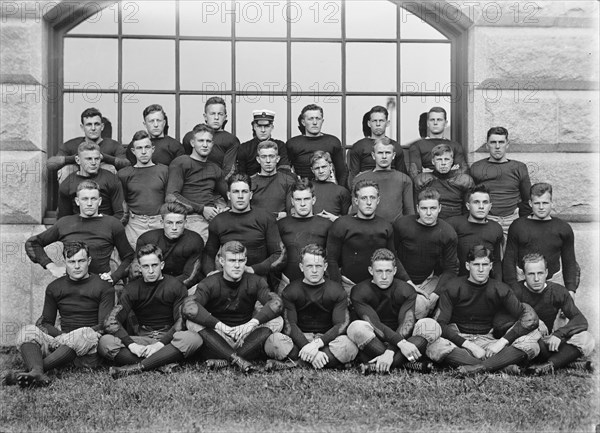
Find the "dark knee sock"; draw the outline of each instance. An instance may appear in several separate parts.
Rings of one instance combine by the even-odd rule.
[[[294,344],[292,348],[292,349],[287,356],[289,359],[294,360],[294,361],[299,359],[299,355],[300,349]]]
[[[167,344],[159,350],[149,357],[140,362],[144,370],[151,370],[170,363],[177,362],[183,360],[183,355],[180,350],[175,347],[171,344]]]
[[[322,353],[323,352],[328,356],[329,360],[325,366],[325,368],[335,368],[341,366],[342,364],[332,353],[329,347],[330,346],[326,346],[321,349]]]
[[[407,339],[407,341],[415,345],[419,351],[422,355],[424,354],[427,346],[427,341],[424,337],[418,336],[412,336]],[[404,356],[400,350],[395,353],[390,369],[397,368],[402,365],[408,362],[408,359]]]
[[[368,356],[370,360],[374,358],[383,354],[387,349],[383,342],[376,337],[375,337],[362,347],[361,351]]]
[[[117,354],[114,358],[115,364],[120,365],[127,365],[136,364],[142,361],[143,358],[139,358],[134,354],[127,348],[121,348]]]
[[[20,347],[20,352],[24,362],[27,370],[36,372],[43,373],[43,358],[41,348],[37,343],[29,342],[25,342]]]
[[[538,342],[539,348],[540,346],[540,351],[539,355],[535,358],[536,362],[543,362],[548,360],[552,355],[547,345],[544,341],[540,339]]]
[[[213,329],[206,328],[198,332],[202,338],[204,342],[202,349],[209,352],[215,357],[221,359],[230,359],[231,355],[235,353],[234,349],[228,344],[226,340]]]
[[[578,348],[570,344],[564,342],[560,344],[558,352],[556,352],[550,356],[548,360],[554,364],[554,368],[558,369],[567,365],[571,362],[577,359],[581,354]]]
[[[270,329],[263,327],[253,330],[245,339],[243,344],[236,352],[237,355],[247,360],[255,360],[259,358],[265,358],[266,356],[264,349],[264,344],[267,339],[272,333]]]
[[[453,350],[445,357],[443,361],[452,367],[457,367],[463,365],[473,365],[480,364],[482,361],[475,357],[466,349],[457,347]]]
[[[60,367],[71,363],[77,356],[76,352],[72,349],[65,345],[60,345],[54,352],[50,353],[47,357],[43,359],[43,365],[44,371],[48,371],[52,369]]]
[[[499,370],[509,365],[513,364],[517,364],[527,359],[527,354],[523,351],[512,346],[507,346],[495,355],[483,361],[482,365],[483,364],[487,371],[492,372]]]

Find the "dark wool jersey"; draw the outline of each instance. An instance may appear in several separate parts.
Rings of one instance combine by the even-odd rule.
[[[160,214],[160,208],[165,201],[165,196],[168,179],[168,167],[161,164],[156,164],[149,167],[136,167],[130,166],[119,170],[118,175],[122,185],[126,203],[131,212],[138,215],[147,215],[151,216]]]
[[[493,206],[490,211],[490,215],[497,216],[506,216],[511,215],[520,204],[520,210],[521,216],[527,216],[531,211],[528,202],[530,198],[529,194],[531,183],[527,166],[523,163],[518,161],[510,160],[501,163],[491,162],[487,159],[483,159],[474,163],[470,169],[470,174],[476,184],[483,184],[487,186],[490,192],[490,196]]]
[[[300,218],[289,216],[277,221],[280,235],[286,250],[287,262],[283,272],[290,281],[304,277],[298,266],[301,261],[300,253],[303,247],[309,244],[316,244],[324,248],[326,247],[327,239],[327,235],[332,223],[329,219],[318,216],[313,216],[305,218]]]
[[[494,221],[488,220],[484,223],[476,223],[468,221],[468,215],[464,215],[449,218],[445,221],[456,231],[458,241],[457,246],[457,254],[459,263],[458,274],[460,276],[470,274],[466,267],[466,258],[469,251],[474,245],[483,245],[492,251],[493,261],[493,277],[501,282],[502,278],[501,247],[503,240],[503,231],[501,225]]]
[[[295,345],[301,348],[309,343],[303,333],[314,333],[323,334],[320,338],[326,346],[337,337],[344,334],[349,323],[348,302],[347,294],[339,283],[327,279],[322,283],[314,286],[305,283],[300,279],[290,283],[282,292],[282,297],[284,305],[284,317],[286,324],[285,329],[289,329],[289,334]]]
[[[231,327],[238,326],[246,323],[253,318],[263,324],[279,316],[282,311],[282,301],[278,295],[270,291],[265,279],[256,275],[244,273],[239,281],[235,282],[227,280],[223,277],[223,273],[217,273],[206,278],[198,284],[194,297],[198,308],[198,312],[195,317],[188,317],[194,322],[207,327],[214,328],[219,321]],[[258,300],[263,307],[254,315],[255,305]]]
[[[399,217],[393,224],[395,250],[399,259],[404,266],[413,283],[420,284],[433,273],[441,276],[435,292],[439,294],[447,280],[457,275],[458,270],[457,249],[457,236],[453,228],[446,222],[438,219],[436,224],[432,226],[427,226],[418,222],[418,216],[412,216]]]
[[[510,343],[514,342],[518,337],[525,335],[538,327],[538,317],[532,309],[526,309],[516,297],[508,285],[496,280],[490,279],[484,284],[473,283],[465,276],[455,278],[448,283],[445,291],[441,294],[438,306],[439,314],[437,320],[442,329],[442,337],[446,338],[461,348],[465,340],[459,333],[474,334],[487,334],[492,328],[492,322],[495,314],[504,309],[512,316],[520,319],[503,337]],[[448,325],[455,324],[458,328],[458,333],[455,327]]]
[[[203,162],[194,159],[187,155],[175,159],[169,167],[167,190],[167,195],[174,194],[177,199],[192,207],[196,213],[201,214],[205,206],[214,206],[215,197],[215,193],[220,194],[223,198],[227,199],[227,186],[224,179],[222,170],[215,164],[209,161]]]
[[[117,176],[109,171],[100,168],[96,175],[88,177],[81,176],[75,172],[70,174],[59,186],[59,198],[57,219],[69,215],[76,215],[80,213],[79,206],[75,203],[75,199],[79,183],[85,180],[91,180],[99,184],[100,190],[100,194],[102,201],[99,207],[99,213],[113,216],[119,220],[123,218],[123,206],[124,196],[122,186]]]
[[[567,289],[574,292],[577,288],[577,264],[575,256],[573,231],[569,224],[558,218],[553,217],[549,220],[537,220],[526,217],[521,217],[512,223],[509,229],[505,254],[503,261],[503,277],[505,282],[511,285],[517,281],[515,266],[522,267],[522,258],[529,253],[540,253],[546,258],[548,269],[548,280],[561,269],[562,264],[563,278]]]
[[[125,158],[125,148],[118,142],[109,138],[102,138],[100,142],[97,143],[100,148],[100,151],[103,157],[101,162],[113,165],[115,164],[115,158]],[[78,156],[78,148],[80,144],[87,140],[85,137],[78,137],[67,141],[61,145],[59,145],[57,156],[65,156],[65,164],[76,164],[75,156]]]
[[[250,176],[260,172],[261,168],[260,165],[256,159],[258,144],[261,142],[256,136],[250,140],[241,144],[238,151],[237,158],[237,168],[238,172],[246,174]],[[278,148],[278,152],[280,159],[277,165],[277,167],[290,165],[287,154],[287,150],[284,142],[283,141],[271,138],[269,141],[275,142]]]
[[[46,289],[43,310],[39,322],[42,327],[48,329],[50,335],[56,334],[54,326],[57,318],[57,312],[60,313],[61,329],[64,334],[83,327],[90,327],[97,331],[102,329],[104,319],[110,312],[114,304],[115,293],[113,287],[107,282],[101,279],[98,275],[91,274],[86,278],[76,281],[66,275],[51,282]]]
[[[110,272],[110,258],[114,248],[116,247],[120,257],[121,263],[115,272],[110,275],[115,283],[124,276],[134,256],[134,252],[128,242],[122,225],[116,218],[106,215],[88,218],[84,218],[78,215],[71,215],[60,219],[51,227],[45,231],[29,238],[26,242],[25,247],[27,254],[31,260],[45,268],[52,261],[43,249],[54,242],[84,241],[89,246],[89,255],[92,259],[89,268],[90,272],[97,274]]]
[[[151,138],[152,145],[155,147],[152,157],[152,161],[156,164],[162,164],[168,167],[174,159],[178,157],[186,154],[184,147],[179,141],[169,136],[163,136],[165,137]],[[135,156],[133,153],[133,141],[127,146],[127,157],[133,166],[137,161]]]
[[[386,248],[395,253],[393,228],[390,223],[377,216],[372,219],[363,219],[347,215],[339,218],[333,223],[328,233],[327,246],[328,271],[332,280],[340,282],[342,275],[356,283],[369,278],[368,267],[370,263],[370,257],[377,248]],[[401,262],[397,262],[397,277],[403,280],[409,280]]]
[[[467,174],[454,170],[445,174],[437,173],[421,173],[414,178],[415,202],[419,193],[427,187],[437,190],[440,194],[439,202],[442,206],[438,218],[443,219],[467,213],[465,202],[465,196],[468,191],[475,186],[472,178]]]
[[[312,181],[314,189],[314,195],[316,198],[315,204],[313,206],[313,212],[315,215],[320,213],[324,210],[336,216],[348,214],[352,202],[351,197],[351,193],[346,188],[332,182],[322,182],[315,179]]]
[[[155,229],[144,233],[137,239],[136,251],[143,245],[152,244],[157,245],[163,251],[163,259],[165,263],[163,270],[163,274],[173,276],[183,283],[188,289],[199,281],[203,276],[201,270],[201,258],[204,247],[204,243],[201,237],[198,233],[185,229],[182,235],[176,239],[170,239],[165,236],[163,229]]]
[[[229,241],[239,241],[247,248],[247,261],[246,266],[251,266],[257,275],[266,275],[272,271],[280,271],[284,265],[285,255],[281,247],[281,240],[275,218],[272,214],[263,209],[253,208],[247,212],[237,213],[227,211],[219,214],[209,222],[209,233],[204,255],[203,270],[206,275],[215,269],[215,257],[221,245]]]
[[[464,173],[468,172],[468,166],[466,154],[464,152],[462,145],[456,142],[442,138],[427,138],[414,141],[409,148],[409,173],[412,178],[423,171],[423,168],[433,170],[432,157],[431,150],[439,144],[446,144],[453,150],[454,156],[454,163],[459,165],[459,172]]]
[[[415,323],[414,308],[417,294],[413,287],[406,282],[394,279],[390,287],[384,290],[375,285],[371,280],[366,280],[354,286],[351,291],[350,298],[353,311],[359,319],[369,322],[375,329],[375,335],[381,340],[391,345],[394,351],[398,350],[397,344],[404,339],[411,336]]]
[[[262,208],[271,213],[285,212],[289,212],[291,208],[291,187],[296,183],[297,179],[294,175],[286,171],[278,171],[274,176],[264,176],[257,173],[251,177],[251,187],[253,195],[251,201],[252,207]]]
[[[167,331],[160,339],[160,343],[167,344],[172,340],[175,329],[175,324],[181,317],[181,306],[187,295],[187,289],[178,279],[164,274],[162,279],[154,282],[146,282],[141,278],[133,281],[126,285],[119,301],[123,308],[116,316],[117,321],[121,324],[125,323],[130,312],[134,313],[140,326],[148,330]],[[127,346],[134,342],[125,329],[121,325],[115,335]]]
[[[399,216],[406,215],[411,215],[415,213],[413,198],[413,185],[409,176],[398,171],[392,170],[380,170],[364,172],[355,177],[353,186],[361,180],[367,180],[372,181],[378,184],[379,188],[380,203],[377,205],[376,214],[391,223]]]
[[[325,134],[316,137],[312,137],[301,135],[293,137],[286,142],[287,154],[290,162],[293,167],[296,174],[300,177],[305,177],[309,179],[314,179],[314,175],[311,169],[311,165],[310,160],[314,152],[319,150],[329,152],[334,166],[337,183],[341,186],[345,187],[347,183],[348,174],[344,156],[344,152],[340,140],[332,135]]]
[[[375,139],[366,137],[353,144],[349,150],[347,155],[348,163],[349,179],[348,184],[353,186],[354,179],[360,172],[371,171],[375,169],[376,165],[372,155]],[[394,139],[389,141],[393,144],[396,155],[392,163],[392,169],[408,174],[407,168],[405,162],[404,153],[402,147]]]
[[[212,162],[222,169],[225,177],[228,177],[232,172],[236,163],[237,154],[240,144],[239,139],[227,131],[221,130],[214,132],[213,138],[213,147],[208,157],[208,161]],[[189,131],[183,138],[183,144],[191,150],[192,146],[191,141],[193,137],[193,131]]]

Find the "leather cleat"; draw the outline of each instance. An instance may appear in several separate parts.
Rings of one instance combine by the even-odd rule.
[[[219,370],[225,368],[229,366],[229,362],[227,360],[223,359],[207,359],[205,363],[207,367],[211,370]]]
[[[48,386],[51,382],[49,377],[43,373],[27,372],[21,372],[16,375],[18,385],[22,388],[35,387],[44,387]]]
[[[473,376],[479,374],[485,373],[486,371],[485,367],[481,364],[476,364],[474,365],[463,365],[458,367],[456,371],[457,375],[461,376],[462,377]]]
[[[593,362],[591,361],[574,361],[567,365],[567,368],[574,369],[579,371],[590,372],[594,372],[595,370],[595,366]]]
[[[551,362],[546,362],[546,363],[529,366],[526,370],[527,375],[535,375],[537,376],[549,374],[554,374],[554,364]]]
[[[268,372],[275,371],[279,371],[291,369],[299,367],[298,363],[291,360],[284,361],[280,361],[272,359],[266,361],[264,369]]]
[[[243,373],[250,373],[256,371],[256,367],[250,362],[239,356],[234,354],[235,355],[231,355],[230,360],[231,364],[235,366],[240,369]]]
[[[416,362],[411,362],[403,364],[402,366],[404,369],[418,372],[428,374],[426,373],[431,373],[434,368],[433,363],[428,361],[414,361]]]
[[[157,370],[162,373],[165,374],[170,374],[177,371],[181,369],[181,368],[180,364],[176,363],[169,363],[158,368]]]
[[[2,386],[13,386],[18,384],[18,377],[22,374],[27,372],[22,371],[15,371],[9,370],[4,373],[2,377]]]
[[[500,372],[510,375],[517,375],[515,376],[521,375],[522,372],[520,367],[519,366],[515,364],[511,364],[501,369]]]
[[[143,367],[140,362],[136,364],[128,365],[121,367],[117,367],[111,366],[109,369],[109,373],[113,379],[117,379],[131,375],[142,373],[144,371]]]

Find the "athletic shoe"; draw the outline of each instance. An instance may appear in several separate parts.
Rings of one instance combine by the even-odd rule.
[[[521,369],[518,365],[514,364],[511,364],[501,369],[500,372],[505,373],[509,375],[521,375]]]
[[[595,366],[593,362],[591,361],[574,361],[567,365],[567,368],[574,369],[579,371],[590,372],[594,372],[595,370]]]
[[[359,365],[359,369],[361,373],[361,374],[366,376],[371,374],[375,374],[379,373],[377,370],[376,363],[362,363]],[[388,373],[390,372],[385,372]]]
[[[230,360],[231,364],[239,368],[242,372],[247,374],[256,371],[256,368],[252,363],[237,355],[233,354],[232,356],[231,354]]]
[[[554,374],[554,365],[552,362],[548,361],[548,362],[541,364],[534,365],[530,366],[526,369],[526,373],[530,375],[535,375],[537,376],[549,374]]]
[[[24,372],[20,372],[9,370],[2,377],[2,386],[13,386],[18,384],[18,376],[23,373],[26,373]]]
[[[206,366],[211,370],[219,370],[225,368],[229,366],[229,362],[227,360],[223,359],[208,359],[206,362]]]
[[[463,365],[458,367],[456,371],[457,375],[464,377],[485,373],[486,371],[485,367],[481,364],[477,364],[473,365]]]
[[[157,368],[157,370],[164,374],[170,374],[181,369],[181,368],[180,364],[176,363],[170,363]]]
[[[27,372],[22,372],[17,374],[17,381],[18,385],[22,388],[35,387],[43,387],[48,386],[51,382],[49,377],[43,373]]]
[[[411,362],[403,364],[402,365],[403,368],[407,370],[423,373],[430,373],[434,368],[433,364],[432,362],[424,361],[414,361],[416,362]]]
[[[136,364],[128,365],[120,367],[116,367],[112,366],[109,369],[109,373],[114,380],[131,375],[138,374],[144,371],[140,362]]]
[[[291,360],[288,360],[284,362],[272,359],[267,360],[264,368],[266,372],[285,370],[291,369],[299,367],[298,363]]]

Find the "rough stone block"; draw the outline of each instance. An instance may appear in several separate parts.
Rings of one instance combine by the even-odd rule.
[[[32,76],[40,83],[44,82],[44,77],[43,73],[46,68],[46,50],[40,49],[45,43],[46,34],[43,21],[40,17],[31,14],[17,19],[10,19],[3,16],[2,29],[0,36],[0,73],[5,74],[28,74]]]
[[[0,150],[7,150],[12,142],[19,141],[28,143],[29,147],[33,147],[42,150],[46,150],[46,139],[44,123],[46,115],[46,107],[49,102],[47,88],[40,85],[7,83],[1,83],[0,88],[1,107],[2,115],[0,121]]]
[[[558,142],[567,144],[582,143],[589,143],[591,151],[598,152],[600,139],[598,126],[599,112],[598,108],[599,94],[598,90],[591,92],[563,92],[557,93],[558,105]]]

